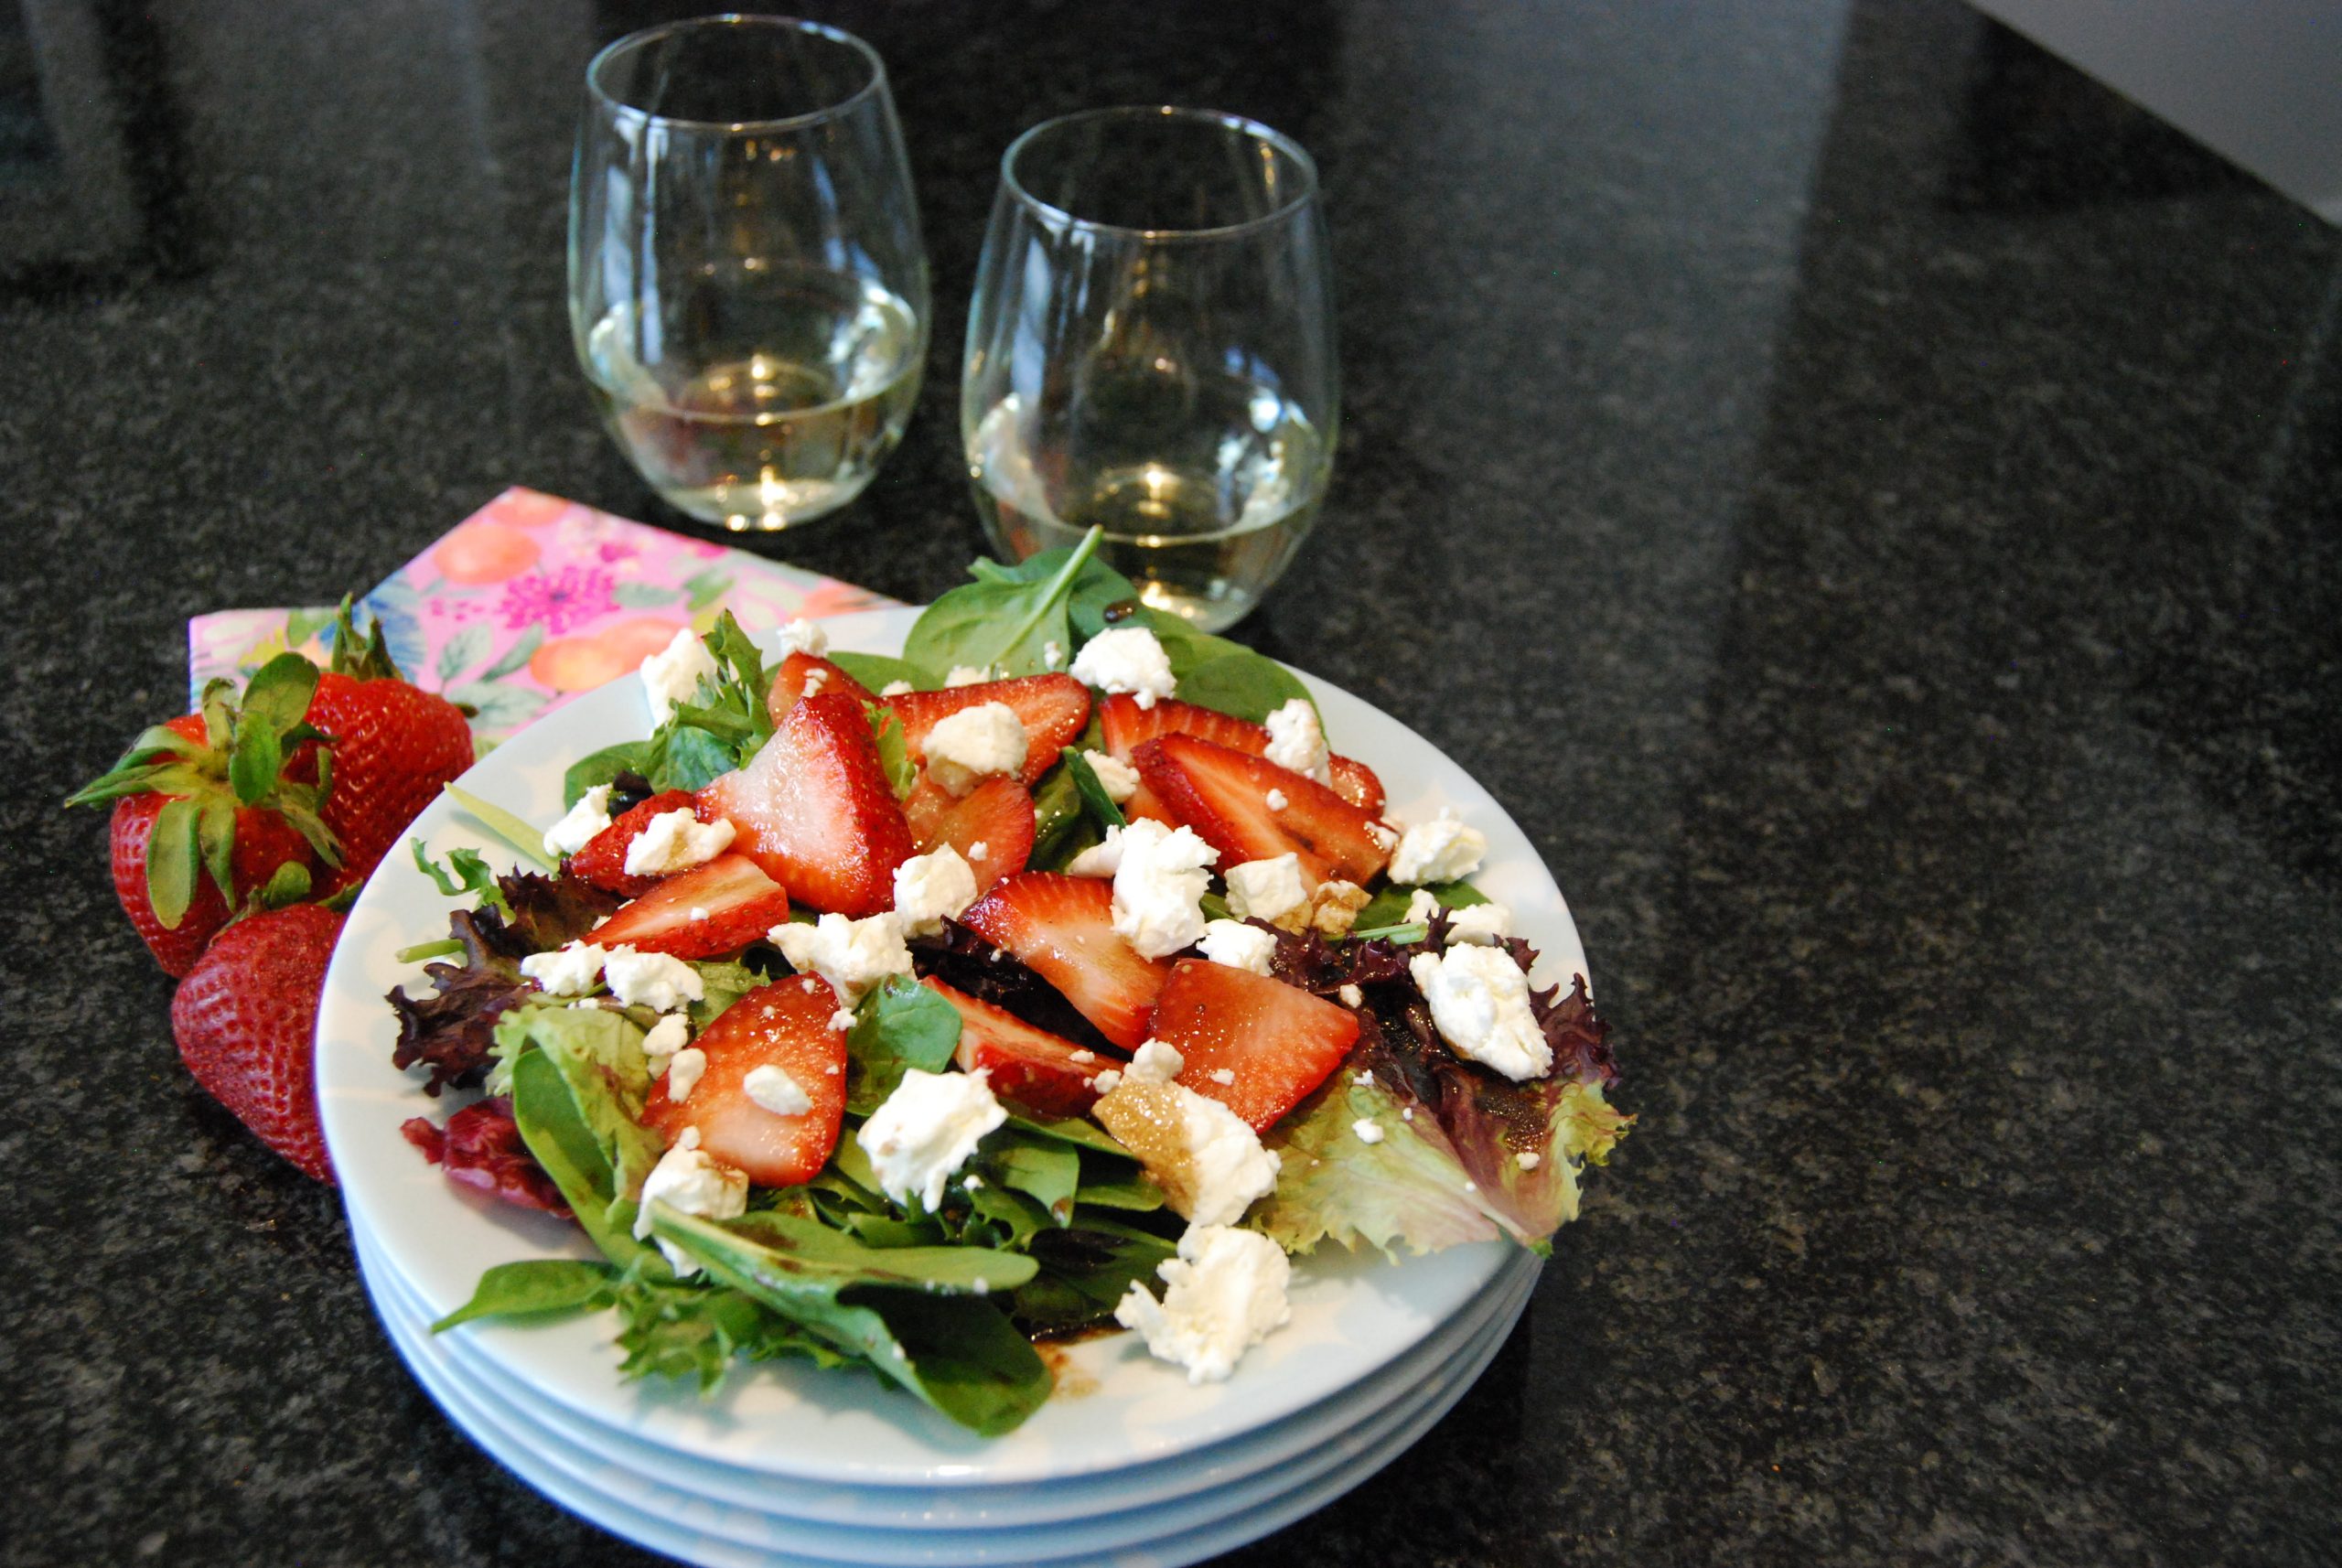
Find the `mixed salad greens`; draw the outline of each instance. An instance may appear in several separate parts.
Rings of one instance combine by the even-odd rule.
[[[566,995],[542,982],[543,957],[587,940],[629,901],[544,851],[543,828],[467,800],[543,870],[495,871],[473,851],[454,850],[444,869],[417,841],[414,864],[468,907],[451,913],[449,937],[401,954],[427,963],[428,993],[391,993],[401,1027],[393,1061],[425,1074],[425,1089],[483,1091],[440,1124],[418,1117],[405,1132],[454,1178],[504,1199],[575,1219],[601,1257],[514,1262],[488,1270],[470,1302],[435,1326],[614,1311],[624,1374],[720,1380],[733,1361],[789,1357],[872,1372],[980,1434],[1009,1432],[1044,1402],[1051,1377],[1033,1341],[1107,1327],[1133,1286],[1152,1286],[1186,1230],[1166,1174],[1094,1120],[1037,1093],[983,1135],[933,1202],[894,1197],[855,1133],[912,1074],[951,1073],[975,1015],[946,997],[972,995],[1104,1067],[1128,1066],[1050,980],[956,918],[908,942],[916,972],[879,978],[829,1023],[843,1038],[842,1133],[809,1180],[749,1187],[742,1213],[716,1219],[658,1200],[643,1220],[644,1182],[673,1147],[672,1042],[657,1050],[665,1015],[679,1012],[698,1038],[744,998],[767,997],[796,972],[770,939],[686,961],[700,994],[677,1006],[623,1000],[597,985]],[[1520,1081],[1460,1054],[1445,1038],[1410,961],[1461,943],[1455,913],[1487,902],[1465,879],[1403,887],[1379,877],[1330,923],[1250,922],[1274,942],[1266,973],[1359,1020],[1354,1044],[1260,1138],[1281,1159],[1274,1187],[1239,1222],[1296,1254],[1328,1240],[1397,1255],[1502,1236],[1540,1251],[1575,1211],[1581,1167],[1602,1161],[1632,1122],[1605,1100],[1617,1071],[1582,979],[1530,996],[1551,1069]],[[862,703],[869,746],[897,799],[926,788],[900,694],[1065,671],[1106,630],[1144,627],[1167,656],[1178,703],[1257,726],[1308,692],[1275,661],[1144,606],[1132,584],[1093,558],[1096,536],[1013,567],[978,561],[972,583],[941,596],[920,616],[897,659],[838,651],[822,662],[886,700]],[[709,787],[754,761],[792,715],[772,699],[777,670],[726,615],[704,639],[714,669],[648,739],[608,746],[567,769],[567,803],[606,788],[612,808]],[[1024,873],[1059,873],[1131,826],[1093,758],[1108,742],[1095,713],[1028,784],[1032,829]],[[1528,971],[1536,953],[1501,929],[1478,940]],[[1228,918],[1228,890],[1215,880],[1201,911]],[[800,899],[787,918],[816,919]]]

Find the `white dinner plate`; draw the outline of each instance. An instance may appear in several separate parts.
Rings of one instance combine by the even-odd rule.
[[[1308,1478],[1247,1497],[1240,1506],[1157,1510],[1135,1530],[1113,1517],[1050,1528],[1015,1527],[940,1545],[935,1537],[901,1538],[880,1530],[837,1530],[719,1504],[692,1493],[650,1485],[568,1448],[556,1430],[491,1401],[436,1361],[425,1334],[387,1291],[375,1301],[389,1336],[427,1391],[454,1422],[524,1483],[591,1522],[638,1543],[707,1568],[1176,1568],[1253,1541],[1317,1509],[1374,1476],[1425,1434],[1476,1382],[1500,1348],[1528,1294],[1523,1289],[1500,1324],[1491,1324],[1440,1379],[1370,1425],[1326,1438],[1330,1464]]]
[[[786,1362],[739,1368],[712,1397],[673,1383],[623,1383],[607,1314],[543,1326],[479,1322],[460,1329],[518,1380],[580,1415],[693,1457],[804,1481],[926,1488],[1047,1484],[1159,1462],[1268,1426],[1375,1376],[1488,1289],[1515,1249],[1490,1241],[1392,1264],[1329,1249],[1296,1263],[1291,1324],[1249,1353],[1230,1382],[1195,1388],[1125,1334],[1069,1347],[1064,1377],[1095,1386],[1083,1399],[1055,1399],[1006,1437],[982,1439],[873,1380]],[[324,1128],[350,1216],[434,1318],[464,1303],[486,1267],[531,1257],[593,1255],[575,1227],[488,1199],[447,1181],[398,1133],[402,1121],[450,1109],[390,1064],[396,1024],[382,997],[396,983],[426,988],[419,966],[397,962],[399,949],[442,936],[453,901],[396,855],[370,882],[350,915],[328,975],[319,1015],[317,1083]],[[1518,825],[1460,768],[1397,721],[1339,689],[1304,674],[1335,748],[1377,769],[1397,821],[1420,821],[1449,807],[1487,835],[1490,849],[1476,884],[1513,908],[1516,929],[1543,951],[1541,983],[1586,972],[1582,949],[1563,897]],[[560,817],[563,768],[591,751],[649,731],[639,681],[629,676],[578,698],[500,746],[463,778],[465,788],[542,825]],[[445,796],[414,824],[435,855],[467,844],[504,865],[511,852]],[[833,648],[894,653],[918,612],[898,608],[825,621]]]
[[[1166,1536],[1185,1535],[1241,1518],[1252,1519],[1341,1470],[1342,1490],[1367,1478],[1363,1460],[1434,1406],[1443,1410],[1474,1381],[1510,1331],[1533,1288],[1533,1273],[1510,1280],[1499,1305],[1474,1333],[1397,1398],[1353,1422],[1327,1422],[1316,1433],[1305,1455],[1175,1501],[1123,1507],[1103,1498],[1091,1515],[1041,1523],[1014,1520],[976,1521],[951,1530],[837,1524],[799,1518],[776,1496],[750,1498],[712,1495],[691,1479],[653,1477],[589,1444],[566,1412],[522,1398],[500,1399],[497,1388],[466,1370],[444,1337],[432,1337],[403,1286],[361,1248],[370,1291],[396,1344],[428,1388],[457,1390],[467,1412],[467,1429],[500,1457],[513,1447],[531,1453],[575,1485],[642,1515],[735,1545],[788,1551],[888,1568],[954,1568],[960,1564],[1054,1563],[1137,1549]]]
[[[1508,1332],[1533,1288],[1541,1265],[1535,1256],[1520,1251],[1482,1297],[1372,1380],[1251,1434],[1158,1464],[1038,1486],[926,1489],[806,1483],[681,1455],[551,1405],[510,1375],[459,1331],[432,1337],[432,1351],[465,1385],[495,1403],[551,1418],[570,1443],[624,1471],[729,1503],[817,1522],[886,1530],[941,1531],[1048,1526],[1116,1510],[1171,1506],[1266,1471],[1310,1466],[1328,1436],[1368,1421],[1430,1381],[1489,1327]],[[427,1325],[411,1288],[360,1234],[370,1288],[402,1303],[417,1324]]]

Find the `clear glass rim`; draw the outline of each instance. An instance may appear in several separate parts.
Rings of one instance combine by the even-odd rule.
[[[738,134],[788,130],[833,119],[887,91],[884,62],[872,47],[856,36],[833,26],[802,18],[735,12],[685,18],[633,32],[609,43],[595,54],[586,71],[586,88],[596,105],[615,117],[643,124],[717,133]],[[719,27],[753,27],[815,36],[847,47],[858,54],[869,70],[869,79],[859,88],[828,106],[792,115],[735,121],[707,121],[659,114],[623,101],[603,87],[603,70],[623,52],[632,51],[677,34]]]
[[[1038,123],[1019,134],[1004,152],[1000,165],[1002,187],[1027,208],[1045,216],[1054,227],[1153,242],[1219,239],[1239,236],[1284,222],[1317,199],[1320,180],[1315,161],[1297,142],[1262,123],[1233,113],[1159,104],[1129,104],[1080,111]],[[1301,176],[1297,191],[1273,210],[1238,223],[1205,228],[1142,228],[1082,218],[1035,195],[1016,178],[1015,163],[1020,154],[1037,138],[1080,124],[1110,120],[1136,121],[1150,118],[1218,125],[1269,145],[1292,161]]]

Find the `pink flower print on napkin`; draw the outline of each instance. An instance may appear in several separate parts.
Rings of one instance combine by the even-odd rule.
[[[616,609],[611,574],[599,568],[584,568],[572,565],[552,574],[533,574],[510,583],[498,607],[509,629],[542,623],[550,635],[557,636]]]

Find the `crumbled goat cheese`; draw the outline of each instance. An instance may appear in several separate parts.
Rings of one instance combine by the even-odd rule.
[[[1410,960],[1410,972],[1429,1004],[1434,1027],[1461,1056],[1491,1068],[1517,1082],[1542,1076],[1552,1068],[1552,1052],[1531,1009],[1526,974],[1505,950],[1488,946],[1458,945],[1444,954],[1418,953]]]
[[[1209,961],[1265,976],[1272,972],[1271,961],[1277,941],[1272,933],[1237,920],[1217,919],[1208,922],[1198,946],[1204,957]]]
[[[917,689],[908,681],[899,679],[886,683],[877,693],[882,699],[907,694]]]
[[[1064,868],[1068,875],[1092,877],[1111,877],[1116,875],[1122,860],[1123,828],[1110,824],[1101,843],[1078,853]]]
[[[1347,983],[1338,987],[1338,994],[1342,1004],[1356,1009],[1363,1004],[1363,990],[1356,983]]]
[[[1353,1122],[1351,1132],[1362,1143],[1371,1145],[1382,1141],[1384,1134],[1380,1126],[1370,1119],[1359,1119]]]
[[[745,1076],[742,1086],[749,1100],[762,1109],[777,1116],[791,1117],[802,1115],[812,1109],[812,1101],[800,1085],[784,1069],[772,1064],[763,1064],[753,1069]]]
[[[1178,1256],[1159,1265],[1158,1273],[1167,1285],[1161,1302],[1134,1282],[1114,1309],[1116,1321],[1142,1335],[1152,1356],[1186,1368],[1190,1385],[1227,1380],[1246,1350],[1291,1319],[1287,1294],[1291,1264],[1276,1243],[1257,1233],[1222,1226],[1190,1226],[1178,1243]]]
[[[746,1173],[718,1163],[700,1149],[698,1129],[687,1127],[647,1176],[640,1192],[634,1233],[639,1240],[650,1237],[654,1204],[661,1201],[681,1213],[713,1219],[734,1219],[745,1213],[748,1181]],[[658,1244],[680,1275],[698,1273],[701,1266],[680,1249],[661,1240]]]
[[[1213,1069],[1208,1075],[1212,1081],[1222,1086],[1233,1085],[1236,1076],[1233,1069],[1224,1067]]]
[[[1120,627],[1101,631],[1082,647],[1069,672],[1083,683],[1110,693],[1129,693],[1141,709],[1151,709],[1158,699],[1171,697],[1176,686],[1166,652],[1152,631],[1143,627]]]
[[[946,843],[931,852],[911,857],[897,867],[893,879],[895,910],[906,937],[940,933],[945,918],[959,917],[974,900],[978,892],[974,874],[954,847]]]
[[[671,1056],[687,1045],[690,1037],[690,1025],[686,1016],[679,1013],[671,1013],[661,1017],[646,1035],[641,1047],[645,1055],[655,1061]]]
[[[1139,1084],[1160,1084],[1148,1093],[1167,1092],[1177,1117],[1176,1133],[1185,1157],[1185,1171],[1190,1186],[1182,1217],[1198,1225],[1233,1224],[1252,1202],[1273,1188],[1280,1165],[1279,1155],[1263,1148],[1252,1128],[1226,1105],[1180,1084],[1155,1078],[1159,1068],[1134,1058],[1115,1089],[1123,1093],[1133,1092]]]
[[[608,950],[605,962],[605,979],[612,993],[625,1004],[648,1006],[656,1012],[669,1013],[704,997],[704,986],[700,975],[686,962],[665,953],[639,951],[622,944]]]
[[[901,1083],[856,1133],[856,1142],[868,1155],[882,1189],[898,1203],[908,1204],[915,1192],[929,1212],[940,1207],[948,1179],[975,1151],[981,1138],[1004,1122],[1008,1114],[993,1095],[987,1071],[931,1073],[908,1069]]]
[[[1264,757],[1271,762],[1324,784],[1330,784],[1329,753],[1316,709],[1306,699],[1293,698],[1267,715],[1265,722],[1271,739]]]
[[[1218,853],[1187,826],[1169,831],[1159,822],[1143,818],[1127,825],[1121,837],[1121,860],[1112,880],[1112,928],[1144,957],[1159,959],[1193,944],[1203,933],[1206,922],[1198,903],[1209,886],[1206,869],[1218,860]]]
[[[1436,897],[1426,888],[1417,887],[1411,893],[1402,923],[1427,923],[1443,907]]]
[[[1490,902],[1454,910],[1449,917],[1448,939],[1451,943],[1459,941],[1498,946],[1511,934],[1510,909],[1500,903]]]
[[[899,918],[890,911],[858,919],[826,912],[812,925],[789,921],[773,927],[767,935],[800,973],[817,974],[830,984],[844,1005],[851,1007],[874,985],[890,974],[911,975],[913,966]]]
[[[1045,669],[1054,671],[1065,662],[1065,651],[1063,646],[1052,639],[1045,642],[1044,652]]]
[[[827,652],[830,643],[826,633],[814,622],[802,618],[796,618],[788,622],[778,633],[778,643],[769,660],[775,665],[792,653],[802,652],[811,657],[822,657]]]
[[[1030,739],[1015,711],[1004,703],[986,702],[960,710],[937,722],[921,744],[929,778],[954,797],[964,797],[987,777],[1019,775],[1026,760]]]
[[[1290,803],[1288,797],[1281,789],[1272,788],[1264,798],[1265,803],[1271,811],[1284,811]]]
[[[1086,749],[1080,754],[1109,798],[1117,804],[1127,802],[1136,792],[1142,779],[1134,768],[1106,752]]]
[[[966,854],[972,863],[982,863],[989,858],[989,846],[987,841],[977,841],[970,845]]]
[[[1272,857],[1246,862],[1228,868],[1225,875],[1230,911],[1239,918],[1257,918],[1273,923],[1309,902],[1309,894],[1301,877],[1296,853],[1290,852]]]
[[[1368,833],[1380,848],[1387,854],[1395,849],[1400,838],[1399,833],[1380,822],[1370,822],[1366,825]]]
[[[1478,868],[1488,844],[1485,835],[1458,820],[1451,810],[1444,809],[1433,822],[1408,826],[1402,834],[1388,869],[1391,882],[1409,885],[1457,880]]]
[[[1520,1168],[1525,1171],[1535,1169],[1542,1162],[1542,1155],[1534,1151],[1521,1151],[1516,1155],[1516,1162]]]
[[[700,639],[687,628],[680,629],[665,649],[646,658],[639,668],[647,699],[650,723],[654,729],[668,720],[677,704],[693,700],[703,679],[713,682],[718,675],[717,664]]]
[[[704,1050],[695,1047],[685,1047],[672,1055],[665,1076],[669,1099],[678,1105],[686,1101],[702,1078],[707,1067],[707,1058]]]
[[[1133,1055],[1128,1068],[1128,1077],[1142,1082],[1170,1083],[1184,1069],[1185,1058],[1176,1047],[1161,1040],[1150,1039],[1142,1043]]]
[[[946,690],[990,682],[994,677],[990,667],[952,666],[948,671],[944,682]]]
[[[623,868],[628,875],[661,875],[679,872],[711,860],[729,846],[737,832],[732,822],[723,819],[702,824],[690,809],[680,809],[655,815],[628,844]]]
[[[563,819],[543,835],[546,853],[557,856],[575,854],[600,832],[610,827],[612,820],[607,809],[612,789],[610,785],[598,785],[586,790]]]
[[[1101,1096],[1112,1092],[1121,1085],[1123,1074],[1118,1069],[1109,1068],[1100,1072],[1092,1079],[1088,1080],[1087,1085]]]
[[[521,975],[535,982],[543,993],[552,995],[578,995],[592,991],[609,954],[604,948],[575,939],[555,951],[534,953],[522,958],[519,965]]]

